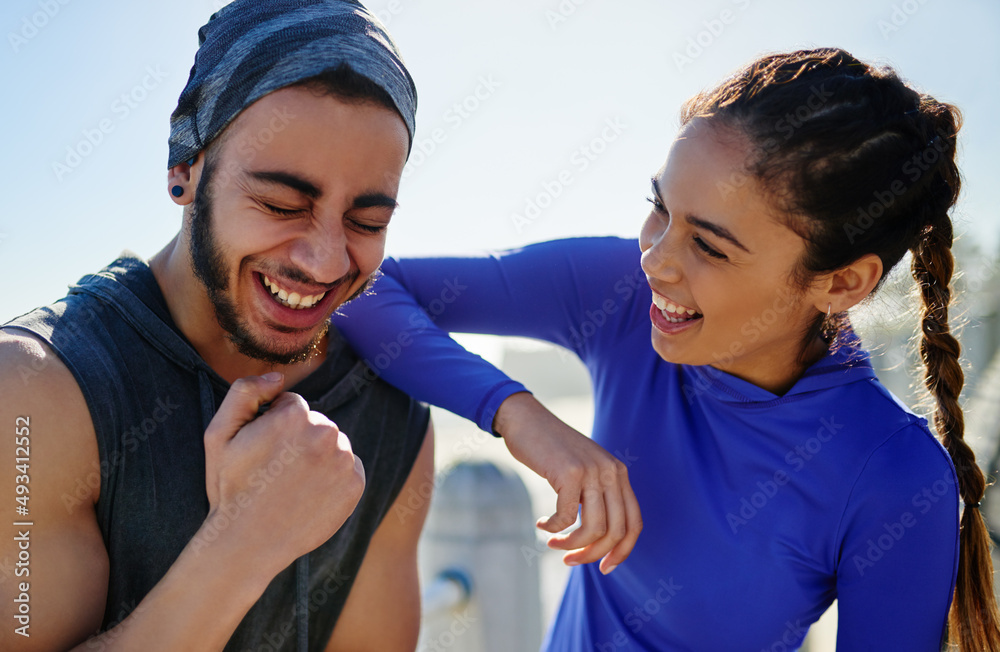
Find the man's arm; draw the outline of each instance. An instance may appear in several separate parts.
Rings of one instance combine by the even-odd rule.
[[[108,557],[95,515],[100,480],[97,445],[87,405],[69,370],[54,355],[31,337],[8,335],[0,331],[0,472],[0,514],[5,535],[0,542],[0,599],[3,616],[0,632],[0,648],[7,650],[66,650],[98,630],[103,617],[108,583]],[[17,596],[26,596],[27,622],[26,637],[14,631],[20,624],[12,618]],[[15,503],[15,476],[26,476],[28,492],[23,503]],[[18,450],[15,423],[27,424],[27,445]],[[19,532],[29,532],[23,547],[14,538]],[[26,527],[10,527],[14,521],[34,524]],[[24,507],[27,514],[18,514],[17,507]],[[27,459],[18,470],[18,458]]]
[[[433,427],[430,423],[421,449],[402,489],[373,536],[357,577],[327,648],[327,652],[412,652],[416,647],[420,625],[420,590],[417,573],[417,545],[430,503],[430,489],[434,482],[434,454]],[[414,503],[420,506],[413,510]]]
[[[108,582],[108,559],[93,511],[98,489],[84,495],[75,493],[97,467],[97,448],[89,412],[74,378],[53,353],[32,338],[0,334],[0,415],[6,434],[0,447],[0,485],[12,491],[0,512],[14,517],[15,453],[14,430],[16,417],[29,416],[31,447],[29,516],[32,522],[30,576],[7,578],[0,586],[4,613],[9,615],[23,581],[29,583],[31,625],[29,639],[14,632],[13,619],[6,615],[0,633],[0,648],[24,650],[87,650],[98,644],[106,651],[221,651],[240,621],[280,570],[333,535],[355,508],[364,486],[364,473],[345,436],[325,416],[310,411],[302,397],[282,392],[282,375],[243,378],[235,382],[205,434],[206,478],[210,509],[207,524],[222,506],[240,499],[248,507],[226,530],[205,538],[198,532],[158,584],[122,623],[94,639],[81,643],[101,626]],[[275,458],[287,443],[305,449],[295,473],[282,474],[261,494],[249,490],[252,474]],[[18,559],[20,545],[11,536],[0,541],[0,558]],[[260,405],[271,401],[269,412],[255,419]],[[22,382],[18,369],[38,370]],[[82,504],[65,500],[70,495]]]

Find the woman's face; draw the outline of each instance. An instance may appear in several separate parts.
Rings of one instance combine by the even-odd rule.
[[[681,130],[653,184],[653,208],[641,231],[642,266],[654,294],[651,312],[653,347],[665,361],[695,365],[710,365],[776,393],[787,391],[804,369],[799,361],[807,329],[818,316],[819,293],[794,285],[791,273],[804,252],[805,240],[779,221],[778,214],[754,180],[745,174],[746,144],[730,130],[716,127],[704,119],[695,119]],[[818,358],[825,348],[819,340],[809,343],[809,353]]]

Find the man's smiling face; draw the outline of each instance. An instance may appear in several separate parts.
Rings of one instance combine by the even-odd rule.
[[[208,153],[190,212],[189,238],[192,269],[204,286],[220,327],[243,355],[279,365],[306,360],[325,334],[332,311],[364,289],[383,259],[387,227],[395,206],[399,182],[408,149],[408,132],[400,115],[373,102],[347,101],[300,87],[288,87],[265,96],[240,114]]]

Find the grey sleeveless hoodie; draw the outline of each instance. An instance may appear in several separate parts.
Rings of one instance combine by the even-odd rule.
[[[102,631],[114,626],[132,612],[166,572],[205,520],[209,507],[205,485],[204,431],[230,386],[207,365],[173,323],[150,267],[134,256],[125,254],[101,272],[83,277],[63,299],[10,321],[3,328],[25,330],[44,340],[74,374],[90,409],[99,448],[100,496],[96,513],[110,561],[109,588]],[[312,409],[324,413],[347,434],[366,471],[367,485],[356,511],[331,539],[278,574],[238,627],[225,651],[322,651],[330,637],[373,534],[400,491],[419,450],[430,418],[427,408],[379,380],[331,328],[327,358],[317,370],[290,390],[303,395]]]

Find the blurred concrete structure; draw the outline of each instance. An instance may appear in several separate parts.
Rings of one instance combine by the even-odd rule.
[[[485,461],[471,462],[458,463],[447,471],[438,485],[423,534],[419,557],[420,572],[425,584],[424,615],[419,649],[429,652],[452,650],[467,652],[536,652],[541,644],[541,612],[539,567],[531,562],[535,548],[531,502],[525,486],[516,473]]]

